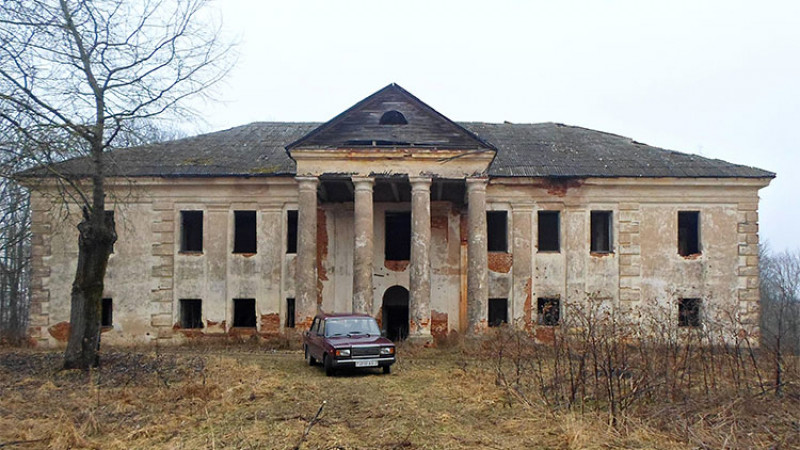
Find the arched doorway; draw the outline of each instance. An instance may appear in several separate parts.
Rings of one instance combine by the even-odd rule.
[[[408,336],[409,330],[409,291],[405,288],[401,286],[393,286],[386,290],[383,297],[382,312],[383,310],[382,322],[388,338],[394,341],[404,340]]]

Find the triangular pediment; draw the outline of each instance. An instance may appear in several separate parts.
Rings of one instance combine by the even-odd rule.
[[[288,146],[287,150],[305,149],[411,148],[450,150],[482,150],[495,151],[494,147],[471,132],[442,115],[398,85],[392,83],[361,101],[355,105]]]

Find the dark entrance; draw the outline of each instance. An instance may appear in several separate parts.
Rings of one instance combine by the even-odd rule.
[[[409,329],[409,294],[408,290],[401,286],[393,286],[386,290],[383,297],[383,304],[382,308],[383,314],[382,319],[383,327],[386,331],[388,338],[393,341],[397,341],[405,339],[408,335]]]

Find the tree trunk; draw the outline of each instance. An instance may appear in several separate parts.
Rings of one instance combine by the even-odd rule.
[[[70,336],[65,354],[64,368],[86,370],[99,365],[99,358],[101,307],[105,274],[110,253],[116,238],[114,230],[113,216],[107,215],[103,209],[95,209],[90,214],[84,213],[84,220],[78,225],[79,241],[78,266],[72,288],[71,299]]]

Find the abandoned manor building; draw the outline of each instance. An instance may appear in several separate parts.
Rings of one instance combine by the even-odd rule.
[[[306,329],[317,312],[365,312],[375,317],[391,339],[431,339],[449,335],[479,333],[502,322],[532,331],[558,327],[569,313],[567,306],[594,297],[621,311],[635,311],[649,301],[668,306],[677,326],[700,327],[718,310],[735,311],[744,324],[758,324],[758,194],[775,175],[768,171],[649,146],[618,135],[554,123],[525,124],[453,122],[396,84],[390,84],[325,123],[260,122],[180,140],[108,151],[108,211],[113,210],[118,238],[109,261],[102,304],[103,343],[179,342],[204,336],[276,336]],[[68,215],[54,184],[43,174],[32,193],[33,269],[30,335],[41,345],[58,345],[68,338],[71,288],[77,263],[77,208]],[[58,172],[81,180],[90,172],[88,158],[75,158],[55,165]]]

